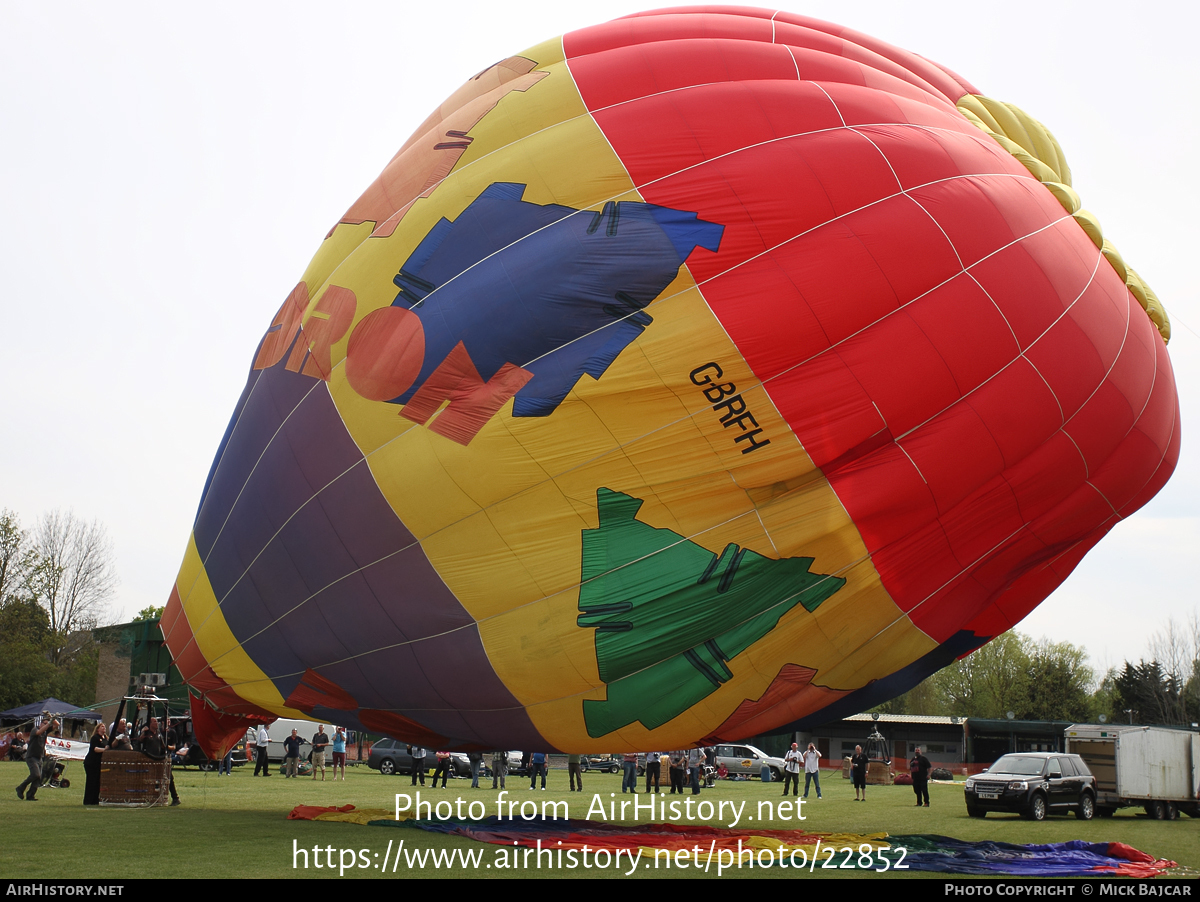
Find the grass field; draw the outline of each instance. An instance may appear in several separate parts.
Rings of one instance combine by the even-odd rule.
[[[403,839],[408,849],[483,851],[482,862],[490,862],[501,847],[411,829],[395,830],[346,824],[285,820],[296,804],[333,805],[394,809],[396,793],[412,793],[409,777],[386,777],[363,766],[348,769],[346,782],[254,777],[245,766],[228,777],[194,771],[176,771],[176,784],[183,803],[180,807],[144,810],[82,807],[84,776],[81,761],[69,764],[70,789],[41,789],[36,804],[18,801],[13,789],[28,773],[23,764],[0,762],[0,822],[3,826],[0,878],[133,878],[144,876],[248,878],[337,877],[339,871],[315,867],[311,849],[332,847],[335,865],[341,849],[365,850],[366,860],[385,851],[389,841]],[[932,784],[930,809],[917,809],[909,787],[871,787],[867,804],[854,803],[851,785],[836,774],[823,775],[824,799],[817,802],[814,791],[802,810],[806,820],[744,821],[738,827],[800,828],[816,832],[939,834],[966,840],[1048,843],[1075,839],[1124,842],[1157,857],[1176,860],[1191,876],[1200,870],[1200,820],[1152,821],[1130,808],[1111,818],[1083,822],[1071,817],[1052,817],[1038,824],[1003,814],[976,821],[966,816],[961,785]],[[568,793],[566,771],[551,771],[548,791],[529,792],[527,780],[510,777],[509,800],[567,801],[570,817],[584,818],[596,792],[603,803],[622,802],[620,775],[588,773],[584,793]],[[391,877],[473,877],[546,876],[619,877],[629,868],[516,871],[463,867],[461,863],[449,869],[401,870]],[[700,799],[746,804],[743,814],[753,816],[760,801],[780,801],[781,784],[721,782]],[[461,778],[444,790],[425,787],[421,799],[480,801],[495,815],[497,795],[490,787],[474,790]],[[713,877],[690,869],[657,870],[652,867],[638,871],[639,877]],[[742,877],[790,877],[796,872],[777,868],[726,872]],[[293,869],[293,846],[309,850],[309,868]],[[835,878],[858,872],[817,869],[805,879]],[[344,877],[379,877],[378,870],[353,868]],[[730,827],[728,816],[707,823]],[[624,823],[647,822],[645,816]]]

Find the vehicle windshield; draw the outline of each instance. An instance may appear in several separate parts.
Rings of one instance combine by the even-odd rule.
[[[1042,758],[1028,757],[1016,755],[1006,755],[996,761],[989,770],[990,773],[996,773],[1020,775],[1041,775],[1046,759]]]

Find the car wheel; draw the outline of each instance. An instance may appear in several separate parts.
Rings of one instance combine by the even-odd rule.
[[[1039,793],[1034,795],[1030,802],[1029,811],[1029,818],[1036,821],[1040,821],[1044,820],[1047,810],[1045,797]]]
[[[1088,792],[1081,797],[1079,805],[1075,812],[1077,818],[1081,820],[1091,820],[1095,813],[1095,803],[1093,798]]]
[[[772,777],[773,782],[781,782],[783,779],[783,773],[777,768],[772,767],[770,770]]]
[[[206,762],[200,766],[203,771],[207,772],[211,772],[216,770],[216,764],[210,761]]]
[[[1166,804],[1160,801],[1151,801],[1145,805],[1145,810],[1148,816],[1156,820],[1162,820],[1166,819]]]
[[[987,812],[974,806],[968,806],[967,809],[968,816],[972,818],[985,818]]]
[[[609,767],[609,773],[614,774],[619,773],[618,765],[614,764]]]
[[[1178,820],[1178,809],[1174,803],[1166,803],[1166,811],[1165,820]]]
[[[381,761],[379,769],[382,774],[387,775],[391,775],[395,773],[396,769],[394,761],[390,758],[386,758]]]

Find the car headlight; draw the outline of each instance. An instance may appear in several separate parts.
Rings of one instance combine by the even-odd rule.
[[[975,780],[972,778],[968,778],[965,783],[965,788],[968,790],[974,790],[975,786]]]
[[[1008,784],[1008,789],[1012,790],[1025,791],[1028,789],[1028,781],[1013,781]]]

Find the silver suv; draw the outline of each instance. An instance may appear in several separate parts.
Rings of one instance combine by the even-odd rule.
[[[723,763],[730,773],[759,777],[764,764],[770,768],[773,780],[782,780],[785,763],[782,758],[774,757],[751,745],[745,744],[722,744],[717,746],[716,764],[718,768]]]

